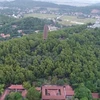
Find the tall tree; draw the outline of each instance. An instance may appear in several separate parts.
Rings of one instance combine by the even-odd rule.
[[[40,93],[33,87],[32,87],[28,90],[27,95],[28,96],[26,96],[28,100],[41,100],[40,97]]]
[[[92,98],[91,91],[86,87],[85,86],[83,83],[79,85],[79,86],[75,91],[75,97],[81,100],[92,100]]]

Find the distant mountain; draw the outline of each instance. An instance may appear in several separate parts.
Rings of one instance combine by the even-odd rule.
[[[10,4],[11,8],[13,6],[14,7],[18,6],[16,7],[20,6],[19,7],[23,6],[21,7],[25,6],[24,7],[28,6],[32,7],[33,6],[40,6],[41,4],[42,7],[46,7],[53,6],[51,7],[55,6],[59,5],[57,4],[64,5],[78,6],[82,7],[80,6],[83,6],[96,5],[100,5],[100,2],[99,4],[97,2],[99,1],[94,0],[96,1],[92,1],[90,0],[86,1],[72,0],[71,1],[69,0],[65,1],[67,0],[60,0],[62,1],[54,0],[49,0],[51,1],[47,0],[24,0],[24,2],[23,4],[23,0],[2,0],[0,1],[4,1],[0,3],[1,6],[3,3],[3,6],[9,6]],[[97,4],[95,4],[96,2]]]
[[[97,4],[93,4],[92,6],[100,6],[100,3],[95,3]]]
[[[25,12],[30,10],[28,9],[33,9],[34,7],[47,8],[58,8],[58,13],[59,11],[62,15],[64,11],[64,13],[77,12],[81,12],[85,14],[90,14],[93,9],[100,9],[100,5],[99,7],[100,4],[96,4],[89,6],[83,7],[79,7],[67,5],[61,5],[49,2],[36,1],[30,0],[24,0],[24,2],[23,4],[23,0],[14,0],[16,1],[7,2],[9,1],[1,2],[0,5],[2,7],[8,7],[8,9],[0,10],[1,15],[2,14],[11,15],[18,13],[16,12],[19,12],[19,8],[23,11],[21,12],[27,13]]]
[[[59,6],[57,4],[46,2],[35,1],[29,0],[24,0],[24,2],[23,4],[23,0],[17,0],[13,1],[10,2],[6,1],[0,3],[0,6],[7,7],[13,7],[26,8],[27,6],[27,8],[40,7],[52,7]]]
[[[95,3],[99,2],[99,0],[49,0],[51,1],[47,0],[36,0],[34,1],[39,1],[52,2],[58,4],[68,5],[75,6],[88,6]]]

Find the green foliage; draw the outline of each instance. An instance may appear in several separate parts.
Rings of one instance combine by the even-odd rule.
[[[4,15],[0,15],[0,25],[2,25],[2,26],[12,22],[16,20],[15,18],[9,17]]]
[[[48,37],[48,39],[44,41],[41,33],[28,35],[21,38],[18,38],[3,42],[0,42],[0,83],[8,85],[13,83],[16,84],[21,84],[25,82],[29,81],[30,83],[38,81],[39,82],[36,86],[40,86],[48,80],[50,84],[57,84],[57,81],[63,83],[68,83],[72,85],[75,89],[77,87],[79,83],[84,83],[86,87],[92,91],[93,92],[99,92],[99,88],[100,70],[100,29],[87,29],[86,26],[75,26],[77,27],[68,28],[66,29],[53,32],[49,32]],[[38,80],[41,79],[41,81]]]
[[[75,91],[75,97],[76,97],[81,100],[92,100],[92,97],[91,92],[88,88],[83,85],[85,84],[80,84],[79,86]]]
[[[27,89],[31,88],[31,84],[28,82],[23,82],[23,85],[26,90],[29,90]]]
[[[51,82],[51,84],[57,84],[57,80],[58,80],[57,76],[53,76]]]
[[[34,87],[32,87],[28,90],[27,95],[27,99],[30,100],[42,100],[40,98],[40,94],[37,90],[36,91]]]
[[[4,84],[0,84],[0,96],[4,91]]]
[[[29,34],[35,32],[36,30],[43,31],[43,28],[45,24],[54,24],[53,21],[49,20],[36,18],[32,17],[27,17],[29,18],[24,18],[13,20],[12,18],[12,21],[4,21],[8,24],[6,24],[1,27],[0,28],[0,33],[9,34],[10,34],[11,37],[10,38],[14,37],[18,37],[19,36],[20,37],[24,34],[22,33],[27,34]],[[3,38],[0,39],[1,41],[2,39]],[[11,20],[10,18],[9,20]]]
[[[59,85],[63,86],[65,83],[63,79],[59,79],[58,81],[57,79],[57,85]]]
[[[90,100],[86,97],[82,98],[79,100]]]
[[[20,93],[18,92],[11,92],[10,94],[6,96],[5,100],[23,100],[23,99]]]

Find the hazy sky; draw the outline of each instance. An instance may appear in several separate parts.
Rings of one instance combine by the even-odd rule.
[[[39,1],[47,1],[59,4],[64,4],[69,5],[80,6],[84,6],[89,5],[95,3],[100,3],[100,0],[36,0]]]
[[[14,1],[12,0],[0,0],[1,1]]]
[[[38,0],[41,1],[50,1],[48,2],[53,1],[54,1],[61,2],[59,1],[66,2],[100,2],[100,0]],[[0,0],[1,1],[12,1],[10,0]],[[23,1],[24,1],[25,0],[23,0]]]
[[[100,2],[100,0],[38,0],[41,1],[50,1],[48,2],[52,1],[56,1],[55,2],[57,1],[58,2],[91,2],[89,3],[94,2]]]

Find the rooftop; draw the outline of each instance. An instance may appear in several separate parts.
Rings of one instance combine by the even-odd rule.
[[[12,86],[8,87],[8,89],[12,90],[16,89],[14,90],[24,90],[24,87],[21,85],[10,85]]]
[[[100,98],[99,93],[92,93],[92,97],[95,99],[96,99]]]
[[[42,100],[47,99],[52,99],[59,100],[57,99],[64,100],[65,100],[65,95],[63,86],[49,85],[44,85],[46,86],[42,86]]]
[[[66,96],[73,96],[74,95],[74,91],[70,85],[67,85],[65,86]]]

